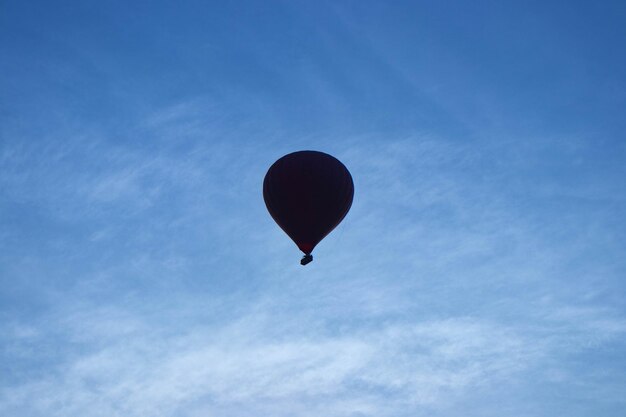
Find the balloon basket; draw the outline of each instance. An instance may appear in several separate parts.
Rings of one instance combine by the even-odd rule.
[[[304,255],[300,262],[303,266],[308,264],[308,263],[312,262],[313,258],[314,257],[310,254],[305,254],[307,255]]]

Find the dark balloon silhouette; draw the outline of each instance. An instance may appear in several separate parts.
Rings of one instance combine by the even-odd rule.
[[[263,196],[269,213],[286,234],[291,238],[305,255],[301,261],[302,266],[307,264],[313,260],[311,253],[317,244],[341,222],[349,210],[353,201],[354,189],[352,178],[346,167],[338,160],[332,156],[318,151],[300,151],[283,156],[270,167],[265,177],[263,185]]]

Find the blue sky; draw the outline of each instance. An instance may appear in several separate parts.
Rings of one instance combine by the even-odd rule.
[[[481,2],[265,1],[235,2],[5,1],[0,4],[0,410],[2,416],[338,416],[622,416],[626,405],[626,215],[626,117],[626,3],[617,1]],[[314,263],[301,268],[299,250],[272,221],[262,201],[262,181],[268,167],[283,154],[304,149],[320,150],[338,157],[351,171],[355,184],[354,205],[342,224],[316,248]]]

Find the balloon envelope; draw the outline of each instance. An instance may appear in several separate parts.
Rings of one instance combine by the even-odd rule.
[[[270,214],[277,223],[305,254],[310,254],[316,245],[341,222],[349,210],[353,201],[354,189],[352,177],[346,167],[338,160],[332,156],[321,152],[308,150],[296,152],[283,156],[270,167],[264,179],[263,192],[265,203]]]

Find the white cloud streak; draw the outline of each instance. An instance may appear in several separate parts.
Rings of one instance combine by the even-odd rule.
[[[43,157],[27,146],[6,147],[4,159],[6,194],[13,200],[41,206],[47,215],[66,225],[88,222],[87,240],[115,259],[93,257],[102,268],[81,270],[55,296],[45,317],[8,320],[3,363],[16,361],[0,391],[0,414],[27,416],[241,416],[255,414],[281,416],[399,416],[430,415],[474,390],[515,382],[544,371],[567,386],[575,377],[553,360],[623,341],[626,325],[619,312],[584,298],[592,284],[575,282],[583,291],[570,294],[560,289],[571,269],[566,266],[581,250],[576,241],[560,246],[500,188],[508,176],[478,176],[476,169],[489,159],[489,144],[462,145],[418,133],[403,139],[357,138],[339,142],[320,140],[319,145],[337,156],[351,169],[356,183],[355,204],[345,223],[320,246],[318,260],[306,270],[297,265],[298,252],[265,213],[260,194],[261,178],[279,150],[261,145],[241,150],[237,130],[218,141],[200,140],[210,126],[202,125],[197,103],[184,103],[149,116],[139,128],[162,135],[160,145],[149,151],[96,140],[84,148],[74,142]],[[191,139],[185,151],[170,151],[167,140],[180,136]],[[84,240],[68,242],[69,247],[79,249]],[[39,282],[47,284],[50,272],[46,270]]]
[[[46,346],[46,339],[55,333],[73,347],[74,354],[36,379],[2,389],[0,409],[4,415],[99,416],[165,416],[188,415],[200,409],[208,415],[220,415],[220,410],[233,409],[229,415],[246,415],[256,409],[273,409],[275,415],[314,415],[321,412],[336,416],[365,415],[406,415],[406,410],[423,411],[454,399],[477,387],[495,385],[522,377],[526,371],[536,371],[554,354],[573,354],[578,349],[591,347],[572,344],[571,335],[604,342],[625,335],[626,323],[594,310],[576,312],[557,310],[537,328],[532,330],[472,317],[378,323],[350,326],[339,332],[320,328],[319,323],[297,313],[274,315],[266,304],[252,312],[219,324],[194,326],[159,323],[159,317],[142,316],[117,308],[98,311],[80,308],[46,324],[48,328],[24,330],[14,326],[14,335],[29,346]],[[597,315],[606,317],[598,323]],[[47,352],[33,352],[34,357]]]

